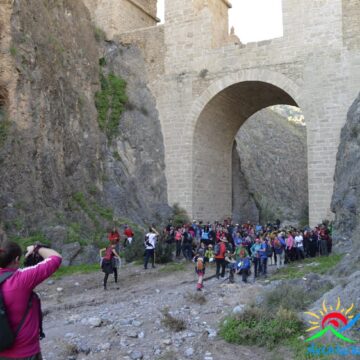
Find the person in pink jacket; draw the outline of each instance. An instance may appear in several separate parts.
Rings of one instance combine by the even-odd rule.
[[[17,334],[13,345],[9,348],[0,352],[0,360],[12,359],[31,360],[42,360],[40,348],[40,330],[41,320],[40,303],[38,297],[33,295],[32,291],[36,286],[49,277],[59,268],[62,259],[60,254],[51,249],[35,245],[28,246],[25,257],[38,253],[44,260],[33,266],[21,269],[19,268],[22,252],[20,247],[17,243],[9,241],[5,241],[0,244],[0,277],[6,276],[5,273],[13,273],[1,285],[2,295],[10,326],[14,333],[22,322],[22,324]]]

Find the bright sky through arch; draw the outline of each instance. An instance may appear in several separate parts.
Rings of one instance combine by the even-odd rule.
[[[258,41],[279,37],[283,36],[282,11],[282,0],[232,0],[231,2],[233,7],[229,12],[229,27],[234,26],[235,32],[243,43]],[[158,0],[158,16],[163,24],[164,20],[164,0]]]

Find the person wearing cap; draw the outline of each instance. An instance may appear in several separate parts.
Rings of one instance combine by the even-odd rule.
[[[218,243],[217,246],[219,246],[219,251],[215,251],[216,271],[216,276],[218,280],[219,278],[220,274],[222,278],[225,276],[226,260],[225,262],[226,247],[226,243],[228,243],[228,241],[225,236],[223,236]],[[221,268],[221,274],[220,273],[220,266]]]

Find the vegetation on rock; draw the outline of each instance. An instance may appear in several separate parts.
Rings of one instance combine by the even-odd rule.
[[[95,93],[95,104],[98,111],[98,121],[100,129],[105,133],[110,141],[118,135],[118,129],[121,115],[124,110],[127,101],[126,88],[126,81],[112,73],[106,76],[101,70],[100,75],[101,90]]]

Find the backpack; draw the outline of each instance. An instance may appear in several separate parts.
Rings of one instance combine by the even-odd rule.
[[[275,239],[274,240],[274,248],[277,249],[281,248],[281,243],[279,239],[277,238]]]
[[[1,286],[9,277],[14,274],[11,272],[7,272],[0,275],[0,351],[3,351],[12,347],[19,332],[25,320],[32,305],[32,300],[33,294],[31,294],[25,313],[15,331],[13,331],[9,324],[8,316],[7,315],[3,297]]]
[[[272,257],[273,252],[273,248],[268,244],[266,244],[266,253],[267,257]]]
[[[196,270],[199,271],[203,271],[204,269],[204,262],[202,257],[199,257],[197,260],[196,266]]]
[[[217,256],[220,254],[220,243],[216,243],[214,247],[214,255]]]

